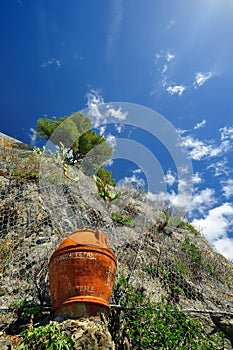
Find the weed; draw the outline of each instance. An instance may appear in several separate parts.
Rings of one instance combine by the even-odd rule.
[[[0,259],[4,259],[4,260],[11,257],[12,253],[12,248],[11,246],[6,243],[8,242],[3,242],[3,243],[0,247]]]
[[[178,227],[180,228],[189,229],[190,232],[196,235],[200,235],[200,232],[194,228],[194,226],[189,223],[184,221],[180,221]]]
[[[184,251],[187,255],[191,262],[195,263],[199,265],[201,265],[202,261],[202,256],[201,251],[194,245],[196,244],[191,243],[188,237],[185,237],[185,239],[182,245],[181,246],[182,251]]]
[[[157,276],[157,267],[154,267],[156,266],[152,263],[150,263],[144,267],[144,270],[147,272],[153,277]]]
[[[184,274],[182,275],[188,276],[190,272],[188,266],[187,267],[187,263],[181,256],[179,261],[178,259],[174,264],[173,267],[174,271],[178,273],[179,274]]]
[[[125,217],[121,215],[118,213],[112,213],[112,220],[120,224],[125,225],[131,225],[132,223],[132,219],[129,217]]]
[[[222,275],[221,277],[220,273],[218,269],[220,268],[216,265],[211,264],[213,263],[208,263],[205,265],[207,270],[209,274],[216,278],[216,279],[221,280],[221,279]]]
[[[66,335],[63,331],[61,332],[58,326],[57,326],[51,322],[45,326],[30,326],[21,333],[20,336],[23,339],[17,350],[39,350],[37,349],[46,350],[68,350],[72,349],[75,344],[74,340],[70,337]]]
[[[19,299],[21,300],[16,300],[11,303],[11,307],[16,313],[18,318],[17,322],[20,323],[24,324],[29,322],[32,318],[36,321],[41,319],[42,313],[42,306],[32,301],[28,301],[25,299]]]
[[[20,156],[20,152],[18,150],[14,149],[8,149],[6,155],[5,153],[5,157],[3,154],[3,160],[5,164],[4,175],[8,176],[9,175],[10,175],[17,178],[21,181],[33,180],[37,180],[39,177],[39,171],[40,161],[41,155],[38,153],[30,151],[27,155]]]
[[[212,350],[222,349],[224,341],[222,334],[218,333],[213,336],[205,333],[197,319],[187,316],[179,309],[164,302],[159,303],[155,303],[151,301],[150,297],[145,297],[141,291],[132,286],[128,286],[124,303],[124,309],[119,315],[121,322],[124,326],[120,334],[116,335],[116,342],[117,350],[122,349],[126,338],[131,348],[135,350],[150,349],[173,350],[175,349]],[[180,287],[175,285],[174,289],[178,294],[180,291]]]
[[[121,193],[114,190],[114,186],[111,185],[111,182],[107,183],[98,176],[93,175],[96,185],[97,186],[99,195],[106,201],[112,201],[126,194],[127,194],[127,192]]]

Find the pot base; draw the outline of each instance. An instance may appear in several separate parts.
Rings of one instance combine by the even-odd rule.
[[[101,298],[96,297],[80,296],[81,297],[76,297],[70,298],[64,302],[61,306],[54,310],[54,314],[57,316],[61,316],[65,318],[72,318],[70,319],[82,318],[95,317],[100,318],[102,314],[107,315],[105,316],[109,315],[110,309],[109,304]]]

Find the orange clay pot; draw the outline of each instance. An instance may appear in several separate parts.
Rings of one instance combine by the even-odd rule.
[[[61,243],[50,259],[49,268],[49,279],[52,308],[55,315],[60,315],[64,317],[72,318],[96,316],[100,316],[101,312],[109,312],[109,303],[116,273],[116,258],[112,251],[108,246],[107,237],[99,231],[94,231],[86,228],[78,230],[73,233]]]

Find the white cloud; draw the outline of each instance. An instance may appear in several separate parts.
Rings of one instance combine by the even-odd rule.
[[[190,214],[194,211],[198,211],[200,213],[198,214],[204,215],[206,211],[216,203],[215,194],[215,190],[213,189],[207,188],[200,191],[201,192],[194,193],[190,204],[188,209]]]
[[[221,134],[221,140],[233,139],[233,126],[228,126],[230,127],[224,127],[219,129],[219,130]]]
[[[194,184],[198,184],[202,182],[202,179],[199,173],[197,171],[196,173],[192,175],[192,183]]]
[[[143,172],[141,168],[139,168],[134,170],[133,169],[133,174],[136,174],[143,173]]]
[[[178,134],[181,135],[182,135],[192,130],[182,129],[176,129]]]
[[[233,239],[228,237],[224,238],[222,238],[215,241],[214,241],[213,245],[217,251],[218,251],[224,256],[228,259],[233,259]]]
[[[155,55],[155,64],[157,64],[159,59],[161,58],[163,53],[162,52],[161,50],[159,53],[158,51]]]
[[[219,156],[229,151],[231,147],[230,143],[229,141],[225,141],[221,142],[219,146],[214,146],[216,145],[206,143],[203,141],[196,139],[189,135],[185,137],[181,137],[181,146],[183,146],[188,150],[190,158],[196,160],[200,160],[207,157],[214,157]]]
[[[108,115],[109,115],[115,118],[116,119],[121,120],[125,120],[125,119],[128,114],[128,112],[122,112],[122,108],[121,107],[117,110],[113,108],[109,107],[110,108],[107,108]]]
[[[161,67],[159,67],[158,71],[160,71],[163,76],[168,69],[170,63],[169,63],[175,59],[175,54],[171,53],[173,52],[168,51],[165,53],[162,49],[161,51],[156,53],[155,56],[155,65],[158,65],[159,61],[160,60],[163,65],[161,69]]]
[[[166,89],[167,92],[171,95],[179,94],[177,95],[181,96],[183,94],[186,89],[187,88],[183,85],[176,85],[172,86],[168,86]]]
[[[172,26],[174,26],[176,22],[175,19],[173,19],[168,23],[167,27],[168,31]]]
[[[207,170],[212,169],[214,170],[214,176],[218,177],[216,176],[227,175],[228,177],[230,170],[230,169],[227,164],[229,162],[225,159],[224,159],[217,162],[210,164],[207,168]]]
[[[109,133],[106,137],[106,141],[110,147],[115,148],[117,143],[116,138],[114,135],[110,134]]]
[[[162,69],[161,73],[162,75],[165,74],[168,69],[168,68],[167,64],[165,64]]]
[[[101,126],[99,130],[99,134],[102,135],[104,135],[106,128],[106,126]]]
[[[122,129],[124,128],[124,124],[116,124],[114,125],[117,132],[120,133],[121,133]]]
[[[36,132],[34,128],[30,128],[30,134],[28,134],[30,138],[30,144],[33,146],[35,146],[36,140]]]
[[[133,175],[131,176],[133,177],[126,177],[122,180],[121,181],[120,185],[124,185],[131,184],[135,186],[142,187],[146,186],[145,185],[145,183],[144,179],[140,178],[138,178],[135,174]]]
[[[233,179],[229,179],[223,182],[221,182],[223,185],[222,189],[224,196],[228,199],[233,196]]]
[[[201,128],[205,126],[206,124],[206,120],[204,119],[199,123],[198,123],[194,126],[194,130],[200,129]]]
[[[165,52],[162,49],[161,51],[155,54],[155,64],[159,66],[158,67],[157,69],[160,74],[160,83],[167,92],[171,95],[179,95],[179,96],[183,95],[184,91],[186,90],[186,86],[177,83],[172,81],[168,78],[168,73],[170,65],[171,65],[175,58],[175,54],[169,51]],[[153,91],[149,92],[151,96],[156,93],[154,89]]]
[[[94,117],[95,119],[94,127],[97,127],[100,123],[100,119],[104,118],[103,117],[103,116],[99,109],[99,105],[103,104],[104,103],[104,99],[103,98],[96,90],[92,89],[86,94],[87,100],[87,108],[88,106],[90,116]]]
[[[223,203],[222,205],[209,210],[208,214],[205,218],[201,219],[194,219],[192,223],[197,229],[201,229],[204,235],[210,243],[224,255],[228,258],[233,258],[233,249],[228,249],[233,247],[233,240],[227,237],[227,233],[232,225],[233,215],[233,206],[229,203]],[[228,242],[228,248],[226,243]]]
[[[101,124],[107,123],[108,117],[111,117],[118,120],[125,120],[125,119],[128,114],[128,112],[123,112],[121,107],[117,109],[115,109],[110,105],[112,104],[106,104],[105,103],[103,98],[99,92],[93,89],[92,89],[86,94],[87,100],[87,106],[89,110],[89,115],[94,118],[94,127],[98,127]],[[105,105],[103,110],[100,111],[100,105],[103,105],[101,104],[105,104]]]
[[[183,217],[187,211],[187,207],[190,202],[190,197],[188,193],[184,191],[185,192],[180,192],[177,194],[173,191],[169,192],[164,192],[156,193],[148,192],[147,195],[148,200],[152,201],[154,206],[158,207],[160,209],[164,207],[165,203],[170,203],[170,204],[172,208],[173,215]]]
[[[111,52],[111,50],[113,46],[118,34],[120,30],[122,20],[123,10],[123,4],[122,0],[115,0],[113,3],[112,12],[111,10],[109,25],[110,23],[107,39],[107,56],[109,56]]]
[[[222,141],[218,147],[212,147],[210,154],[211,157],[221,156],[223,154],[228,152],[232,147],[229,141],[223,141],[223,143]]]
[[[104,103],[104,99],[103,98],[98,91],[97,91],[93,89],[91,89],[86,95],[88,102],[87,100],[87,105],[90,109],[93,105],[99,105]]]
[[[217,74],[214,72],[209,71],[209,72],[204,73],[200,72],[195,73],[194,83],[193,84],[194,88],[198,88],[203,85],[211,78],[215,75]]]
[[[41,65],[41,68],[45,68],[44,69],[48,67],[50,65],[55,65],[59,68],[61,65],[61,60],[53,58],[50,58]]]
[[[206,145],[204,142],[197,139],[195,139],[191,136],[185,136],[187,137],[182,137],[182,140],[181,145],[185,147],[189,152],[189,157],[195,160],[199,160],[206,156],[208,156],[210,153],[211,145]]]
[[[113,159],[109,159],[106,164],[106,166],[112,166],[114,162]]]
[[[172,61],[175,57],[175,55],[173,53],[169,52],[167,52],[166,57],[167,62],[168,62]]]
[[[172,174],[171,170],[168,170],[167,174],[164,176],[164,179],[165,183],[169,185],[170,186],[174,185],[174,184],[176,180],[176,176]]]

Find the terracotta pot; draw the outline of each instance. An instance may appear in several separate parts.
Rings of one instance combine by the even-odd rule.
[[[75,318],[82,317],[99,316],[101,312],[109,312],[109,302],[112,292],[116,271],[116,258],[112,251],[108,246],[107,237],[99,231],[95,231],[84,228],[76,231],[62,242],[50,258],[49,269],[49,279],[52,308],[53,312],[57,315],[61,315],[65,317]]]

